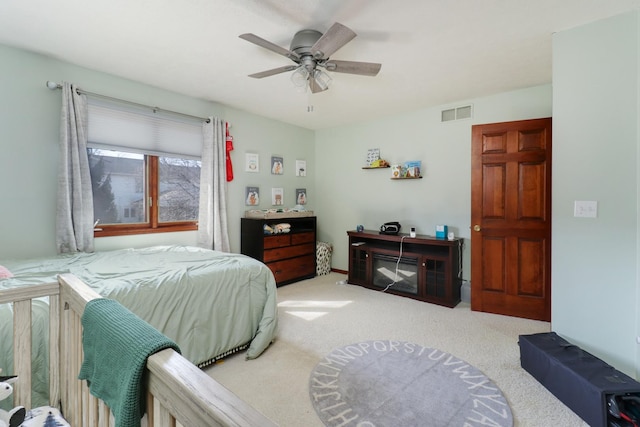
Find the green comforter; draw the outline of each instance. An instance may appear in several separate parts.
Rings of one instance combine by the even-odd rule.
[[[178,344],[187,359],[197,365],[250,342],[246,357],[251,359],[260,355],[275,337],[277,326],[276,284],[271,271],[262,263],[244,255],[221,252],[186,246],[158,246],[142,249],[129,249],[92,253],[81,253],[53,258],[16,262],[0,260],[0,264],[8,268],[16,277],[0,281],[0,289],[56,280],[56,274],[70,272],[92,287],[103,297],[115,299]],[[0,355],[0,368],[5,364],[5,345]],[[0,324],[5,324],[5,318],[0,318]],[[4,343],[9,341],[5,338],[0,338]]]

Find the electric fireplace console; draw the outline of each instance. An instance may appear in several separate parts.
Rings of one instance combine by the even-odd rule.
[[[370,230],[358,231],[348,231],[349,241],[349,260],[348,283],[449,307],[455,307],[460,301],[460,288],[462,276],[462,251],[463,239],[446,240],[424,235],[412,237],[408,234],[388,235]]]

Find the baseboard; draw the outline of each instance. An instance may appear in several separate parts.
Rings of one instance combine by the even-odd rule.
[[[331,272],[334,272],[347,275],[348,273],[348,271],[344,270],[337,269],[333,268],[331,268]]]

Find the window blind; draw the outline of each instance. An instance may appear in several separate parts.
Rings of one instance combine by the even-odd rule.
[[[196,158],[200,158],[203,142],[202,121],[195,118],[184,117],[141,106],[102,100],[88,97],[88,145],[92,148],[99,148],[164,156],[174,156]]]

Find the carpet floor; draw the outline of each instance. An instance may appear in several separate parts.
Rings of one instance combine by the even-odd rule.
[[[232,356],[205,370],[209,375],[282,427],[323,427],[312,405],[309,395],[309,381],[312,371],[321,359],[336,348],[362,341],[377,340],[407,341],[452,354],[477,368],[499,387],[510,405],[515,427],[546,427],[551,426],[578,427],[587,426],[584,422],[531,376],[520,367],[518,335],[550,331],[550,323],[471,311],[468,304],[462,303],[452,309],[367,289],[359,286],[336,284],[346,278],[344,274],[332,273],[278,288],[279,316],[279,331],[276,340],[258,359],[246,361],[242,352]]]

